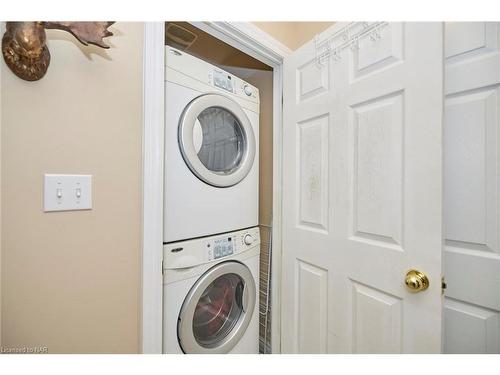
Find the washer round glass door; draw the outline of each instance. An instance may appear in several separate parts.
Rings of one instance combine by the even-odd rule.
[[[181,153],[190,170],[200,179],[206,183],[218,187],[228,187],[236,184],[245,178],[252,168],[256,151],[255,138],[250,121],[241,107],[234,100],[219,94],[204,94],[191,101],[185,109],[180,120],[178,136]]]
[[[239,341],[245,332],[250,322],[255,305],[255,282],[249,269],[241,263],[234,261],[229,261],[218,264],[206,272],[191,289],[184,302],[181,309],[178,322],[178,337],[180,346],[185,353],[228,353]]]

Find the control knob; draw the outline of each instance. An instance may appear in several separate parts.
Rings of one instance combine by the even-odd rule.
[[[248,85],[244,85],[243,89],[245,94],[248,96],[251,96],[252,94],[252,88]]]
[[[253,236],[251,234],[247,233],[244,237],[243,240],[246,245],[251,245],[254,241]]]

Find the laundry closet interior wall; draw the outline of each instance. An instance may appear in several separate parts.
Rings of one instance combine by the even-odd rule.
[[[270,281],[271,227],[272,223],[273,159],[273,73],[272,68],[205,32],[186,22],[167,22],[165,27],[166,33],[166,44],[172,46],[204,60],[240,78],[258,88],[260,96],[259,141],[259,221],[261,233],[260,282],[259,320],[260,352],[271,353],[271,324],[270,295],[269,291]]]

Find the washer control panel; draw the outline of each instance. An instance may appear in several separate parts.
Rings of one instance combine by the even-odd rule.
[[[206,240],[206,247],[208,255],[208,260],[216,260],[238,253],[254,246],[259,243],[259,228],[251,228],[249,229],[231,233],[228,235],[223,235],[211,238]]]
[[[228,238],[223,238],[217,239],[213,241],[213,259],[217,259],[221,258],[225,256],[234,254],[233,238],[231,237],[226,237]],[[210,243],[206,246],[210,247]]]
[[[164,269],[186,268],[224,259],[254,248],[260,245],[260,231],[258,226],[250,228],[218,235],[164,244],[163,257],[164,264],[163,265]]]

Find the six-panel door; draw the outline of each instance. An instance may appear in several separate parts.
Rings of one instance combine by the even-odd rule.
[[[436,353],[441,351],[441,298],[442,197],[443,25],[439,23],[391,23],[382,29],[378,37],[361,39],[358,48],[343,50],[340,60],[318,61],[314,41],[309,42],[286,59],[284,64],[283,185],[283,234],[282,351],[304,353]],[[426,273],[430,280],[430,288],[420,293],[410,293],[404,283],[406,271],[414,268]],[[334,35],[343,25],[337,25],[322,34],[319,39]],[[331,45],[340,45],[344,35],[336,35]]]
[[[500,113],[500,23],[470,22],[446,23],[445,30],[445,90],[444,161],[444,273],[448,287],[445,293],[444,318],[444,343],[443,348],[445,353],[500,353],[500,239],[499,235],[500,205],[499,139]]]

